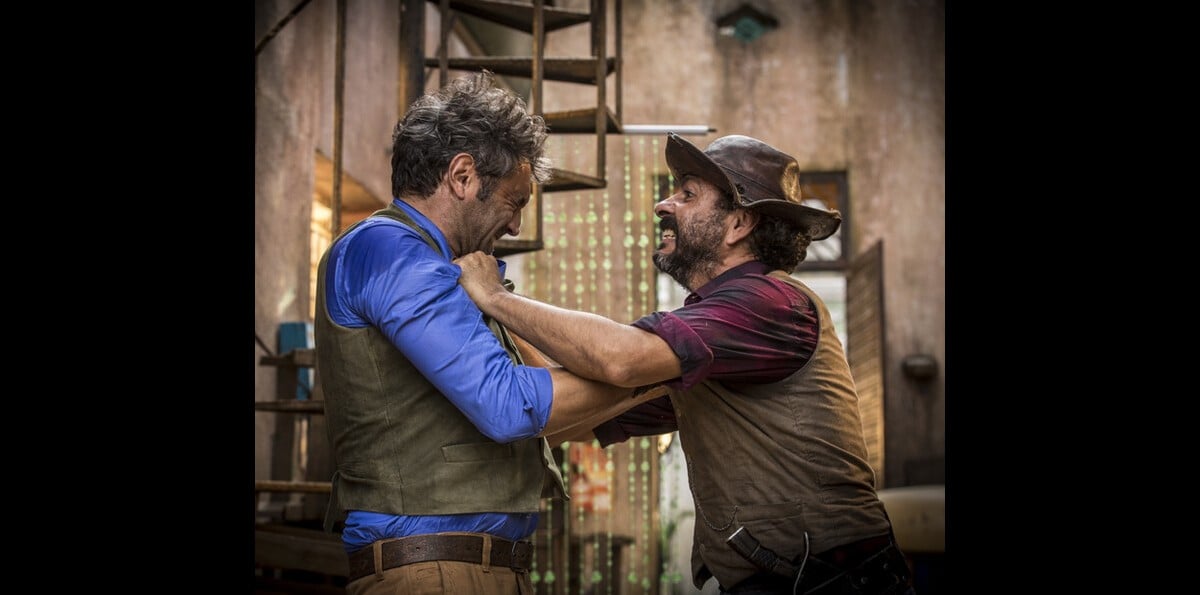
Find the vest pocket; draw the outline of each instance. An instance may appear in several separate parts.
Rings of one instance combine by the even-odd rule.
[[[805,551],[803,536],[806,526],[802,513],[802,506],[800,502],[788,502],[772,504],[750,505],[741,507],[736,515],[742,526],[765,547],[771,549],[784,559],[793,560]]]
[[[743,523],[747,523],[758,520],[776,521],[802,515],[803,505],[801,501],[794,501],[765,504],[738,504],[737,520]]]
[[[515,452],[511,444],[503,444],[492,442],[471,443],[448,445],[442,447],[442,454],[446,462],[467,462],[506,459],[514,456]]]

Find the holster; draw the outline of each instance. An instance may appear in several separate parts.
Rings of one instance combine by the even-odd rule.
[[[809,595],[835,595],[839,594],[872,595],[913,594],[907,564],[901,552],[893,543],[852,568],[841,569],[818,558],[810,556],[797,592]]]
[[[725,540],[733,549],[764,572],[738,584],[732,593],[744,589],[777,589],[791,593],[810,595],[873,595],[912,594],[907,563],[902,553],[892,540],[884,548],[850,568],[842,568],[810,554],[807,550],[795,561],[780,558],[776,553],[760,544],[743,526]]]

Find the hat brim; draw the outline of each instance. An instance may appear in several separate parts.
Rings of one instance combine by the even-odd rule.
[[[668,166],[676,180],[680,182],[685,175],[694,175],[712,184],[722,191],[734,197],[738,196],[731,181],[721,168],[697,147],[693,144],[674,133],[669,133],[667,145],[665,151],[665,157]]]
[[[764,199],[747,206],[761,212],[790,221],[806,229],[811,241],[817,241],[825,239],[833,235],[841,225],[841,214],[836,211],[827,211],[788,201],[769,199]]]
[[[783,219],[801,227],[813,241],[823,240],[834,234],[840,226],[841,216],[836,210],[826,211],[782,199],[762,199],[751,201],[737,191],[735,185],[725,170],[692,143],[673,133],[668,133],[668,140],[665,151],[665,157],[668,166],[676,180],[682,180],[685,175],[693,175],[705,180],[730,196],[741,206]]]

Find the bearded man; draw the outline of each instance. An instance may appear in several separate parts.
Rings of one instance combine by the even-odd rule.
[[[692,554],[693,583],[698,589],[715,577],[723,594],[912,594],[910,574],[875,486],[875,474],[869,464],[854,380],[828,310],[818,295],[790,274],[805,257],[810,243],[830,237],[841,224],[840,214],[803,205],[796,159],[759,140],[737,134],[716,139],[704,151],[670,133],[664,155],[680,187],[653,207],[660,220],[661,241],[653,257],[655,265],[691,292],[679,309],[651,313],[627,325],[594,314],[556,307],[504,290],[493,258],[477,251],[455,261],[464,271],[459,281],[483,312],[511,328],[559,364],[582,377],[626,387],[665,383],[669,393],[593,427],[587,435],[550,436],[551,441],[596,438],[605,446],[639,436],[678,431],[697,513]]]

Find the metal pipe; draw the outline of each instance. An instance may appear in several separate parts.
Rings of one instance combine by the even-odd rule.
[[[255,57],[259,54],[268,42],[276,36],[288,22],[290,22],[311,0],[302,0],[269,31],[255,44]]]
[[[673,132],[680,135],[705,135],[717,130],[709,125],[680,125],[658,124],[627,124],[622,126],[622,130],[623,134],[665,134],[669,132]]]
[[[401,53],[401,80],[402,90],[399,94],[400,102],[397,113],[403,117],[412,103],[424,92],[425,82],[429,74],[424,71],[425,32],[424,28],[426,0],[403,0],[400,27]],[[389,144],[389,156],[391,148]]]
[[[333,145],[333,171],[331,201],[331,237],[337,238],[341,231],[343,152],[343,135],[345,75],[346,19],[346,0],[338,0],[336,6],[336,29],[334,98]]]

